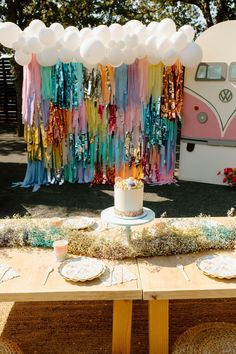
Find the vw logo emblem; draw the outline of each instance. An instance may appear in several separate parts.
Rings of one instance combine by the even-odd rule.
[[[231,101],[233,96],[232,91],[228,89],[222,89],[219,94],[219,98],[223,103],[227,103]]]

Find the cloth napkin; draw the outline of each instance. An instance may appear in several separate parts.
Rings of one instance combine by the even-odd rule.
[[[8,280],[12,279],[19,276],[19,274],[12,268],[5,264],[0,264],[0,283],[1,283]]]
[[[134,274],[127,269],[128,268],[121,264],[113,266],[106,271],[100,278],[102,282],[105,286],[110,286],[120,284],[134,280],[138,279],[137,278]]]

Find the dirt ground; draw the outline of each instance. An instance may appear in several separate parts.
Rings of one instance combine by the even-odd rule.
[[[13,340],[18,343],[25,354],[39,353],[44,354],[86,354],[111,353],[112,313],[112,303],[104,301],[91,302],[63,302],[51,303],[47,302],[5,304],[0,304],[0,334]],[[65,184],[61,186],[44,186],[37,193],[32,193],[32,189],[12,188],[12,182],[23,181],[26,169],[26,154],[23,139],[19,138],[8,128],[0,127],[0,218],[11,217],[15,214],[23,216],[28,214],[34,217],[46,217],[79,215],[98,216],[103,209],[113,205],[113,187],[104,185],[90,188],[89,185],[71,184]],[[226,216],[228,210],[236,205],[235,192],[228,187],[197,183],[180,181],[176,185],[154,186],[145,186],[144,205],[154,210],[157,218],[166,211],[167,217],[188,217],[197,216],[201,213],[213,216]],[[236,322],[236,299],[224,299],[220,300],[208,300],[170,301],[170,348],[178,336],[186,329],[201,322],[218,321]],[[132,354],[148,354],[148,311],[146,302],[134,301],[132,343]]]

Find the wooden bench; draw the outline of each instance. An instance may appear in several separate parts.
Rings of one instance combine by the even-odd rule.
[[[131,272],[137,276],[137,280],[135,280],[114,286],[107,287],[98,279],[89,282],[81,283],[73,283],[64,280],[56,269],[50,275],[45,285],[42,285],[42,281],[45,275],[48,265],[52,264],[53,258],[52,251],[43,249],[33,248],[19,248],[17,249],[5,248],[0,250],[0,262],[8,265],[15,269],[21,276],[0,284],[0,301],[5,302],[13,301],[17,302],[38,301],[61,301],[98,300],[109,300],[113,301],[113,322],[112,345],[112,353],[122,353],[126,354],[130,353],[131,337],[132,307],[132,300],[142,299],[142,291],[139,278],[137,264],[135,260],[129,261],[120,261],[119,263],[125,265]],[[111,261],[103,261],[109,266],[115,263]]]
[[[143,293],[143,299],[149,301],[149,354],[168,354],[169,350],[169,300],[174,299],[194,299],[217,298],[231,298],[236,297],[236,279],[224,280],[220,280],[215,278],[211,278],[205,275],[197,268],[196,261],[199,257],[213,253],[208,251],[204,253],[183,255],[179,256],[159,257],[147,258],[138,260],[138,264]],[[182,264],[190,281],[187,281],[181,272],[175,265]],[[232,256],[232,252],[215,251],[214,253],[228,255]]]

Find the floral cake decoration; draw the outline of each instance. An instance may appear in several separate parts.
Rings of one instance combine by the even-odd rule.
[[[138,179],[133,178],[135,177],[130,177],[126,179],[124,179],[120,177],[116,177],[115,180],[115,185],[116,187],[124,190],[128,190],[139,189],[143,188],[143,184],[142,180]]]

